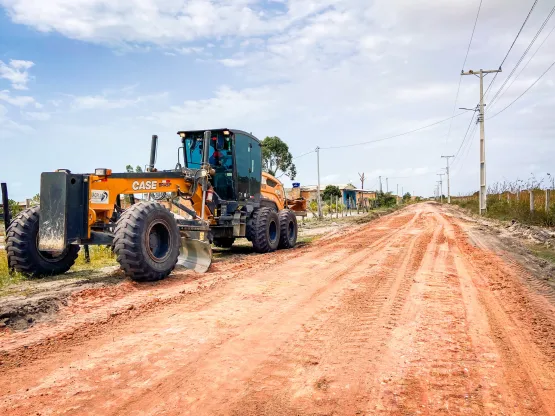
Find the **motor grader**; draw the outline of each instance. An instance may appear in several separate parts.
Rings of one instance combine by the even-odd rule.
[[[236,238],[246,238],[251,241],[255,251],[260,253],[295,247],[297,238],[297,215],[305,215],[306,203],[303,199],[287,200],[283,186],[278,179],[262,171],[261,143],[255,136],[240,130],[218,129],[177,132],[181,139],[176,166],[173,170],[157,170],[155,166],[158,137],[153,135],[149,163],[145,173],[115,173],[106,168],[97,168],[93,174],[76,174],[64,169],[41,174],[40,205],[23,211],[8,226],[6,232],[6,248],[10,269],[35,277],[65,273],[74,264],[81,246],[102,245],[111,246],[121,267],[127,276],[136,281],[152,281],[166,278],[178,264],[202,273],[210,267],[212,255],[211,244],[221,247],[231,247]],[[166,206],[177,207],[181,215],[174,214]],[[139,202],[135,200],[137,193],[144,196]],[[123,201],[131,201],[127,209]]]

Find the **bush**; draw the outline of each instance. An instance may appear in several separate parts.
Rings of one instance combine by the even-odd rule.
[[[376,207],[391,207],[396,205],[397,203],[396,197],[394,196],[390,193],[378,192],[376,195],[376,199],[375,201]]]

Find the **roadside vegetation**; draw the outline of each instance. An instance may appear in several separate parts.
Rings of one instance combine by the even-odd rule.
[[[104,267],[117,266],[118,264],[115,257],[110,248],[102,246],[94,246],[90,248],[90,262],[86,262],[83,248],[80,250],[79,255],[74,266],[72,267],[70,272],[59,276],[43,278],[43,279],[56,280],[73,277],[75,272],[80,272],[90,270],[96,270]],[[21,273],[13,272],[9,270],[7,259],[7,254],[5,250],[0,250],[0,289],[16,284],[20,283],[29,279]]]
[[[514,220],[523,224],[533,225],[547,227],[555,227],[555,191],[551,182],[547,187],[542,186],[542,181],[536,181],[532,179],[525,183],[521,181],[497,183],[489,187],[487,199],[487,210],[486,217],[506,221],[510,221]],[[452,203],[470,211],[475,214],[479,214],[479,207],[478,192],[470,195],[458,197],[452,197]]]

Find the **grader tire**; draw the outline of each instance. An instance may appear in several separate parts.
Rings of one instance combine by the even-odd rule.
[[[296,244],[297,240],[298,230],[298,226],[296,217],[292,211],[287,209],[283,209],[278,213],[280,228],[280,234],[279,249],[287,249],[294,248]]]
[[[32,207],[21,212],[10,225],[6,231],[6,248],[9,268],[14,271],[19,272],[27,276],[34,277],[42,277],[62,274],[68,271],[73,265],[78,256],[80,248],[78,245],[69,245],[60,255],[54,255],[48,252],[43,252],[38,249],[39,213],[39,207]]]
[[[179,256],[180,240],[179,230],[174,215],[159,203],[147,201],[135,204],[126,210],[118,221],[115,229],[114,246],[114,252],[121,267],[129,278],[135,281],[155,281],[167,277],[175,267]]]
[[[280,231],[278,214],[273,210],[265,206],[254,211],[252,221],[252,227],[250,231],[254,250],[259,253],[274,252],[278,247],[280,239]]]

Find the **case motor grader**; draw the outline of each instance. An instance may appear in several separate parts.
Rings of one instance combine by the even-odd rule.
[[[298,232],[296,216],[306,214],[306,200],[287,200],[283,186],[278,179],[262,171],[261,142],[245,131],[227,129],[203,131],[178,131],[182,144],[178,151],[176,169],[159,171],[155,167],[158,136],[152,136],[150,163],[145,173],[114,173],[109,169],[96,169],[94,174],[76,174],[64,169],[41,174],[40,205],[23,211],[8,226],[6,234],[6,249],[10,268],[30,276],[58,275],[69,270],[76,260],[81,245],[107,245],[112,247],[119,263],[127,276],[136,281],[152,281],[164,278],[179,264],[199,272],[204,272],[210,267],[212,255],[211,244],[222,247],[231,247],[236,238],[245,237],[251,241],[256,252],[262,253],[295,246]],[[166,208],[162,202],[178,208],[188,215],[176,215]],[[135,194],[147,194],[147,199],[134,204]],[[121,198],[126,195],[131,205],[125,210]]]

